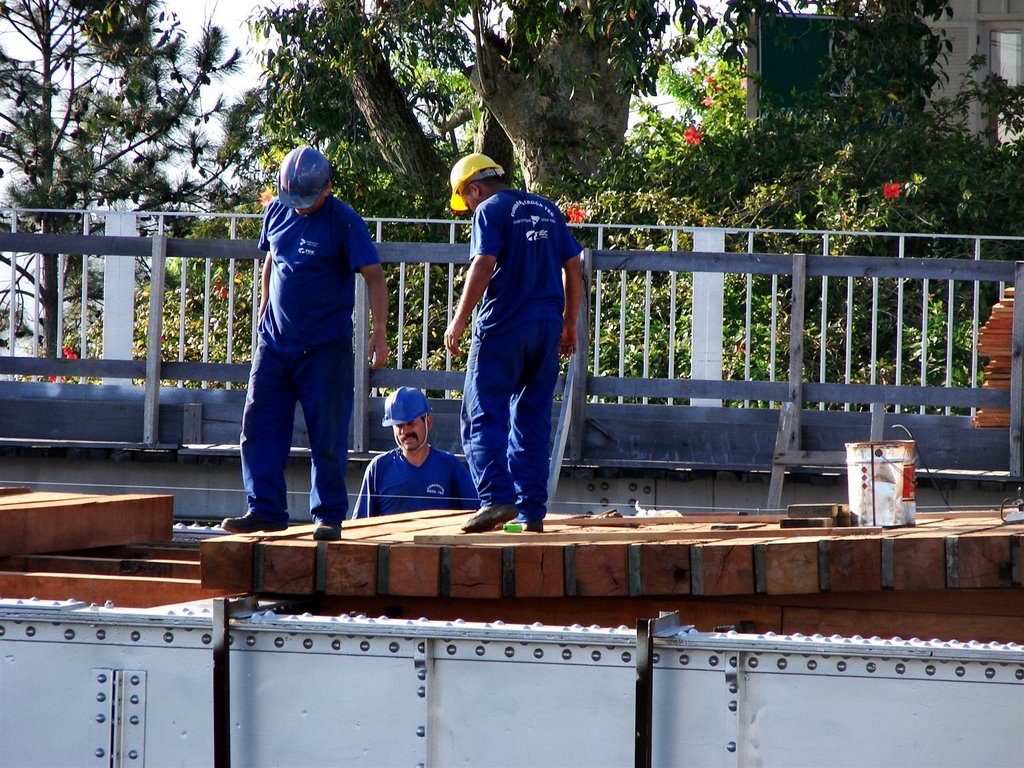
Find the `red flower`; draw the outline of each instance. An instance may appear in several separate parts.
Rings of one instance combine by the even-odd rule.
[[[684,133],[684,141],[690,145],[698,145],[702,138],[703,133],[691,124]]]
[[[902,187],[900,183],[887,183],[883,185],[883,194],[886,199],[893,200],[899,197],[901,193]]]
[[[270,189],[265,189],[260,193],[259,200],[260,204],[265,208],[269,203],[274,195],[273,191]]]
[[[706,107],[713,106],[714,100],[710,95],[701,100],[701,104]]]
[[[711,84],[715,82],[715,78],[714,77],[709,75],[705,78],[705,82],[709,84]]]
[[[68,359],[78,359],[78,355],[73,348],[66,346],[65,345],[62,349],[63,356]]]
[[[580,206],[574,203],[568,206],[565,212],[565,215],[568,222],[572,224],[578,224],[583,222],[587,215],[585,210]]]

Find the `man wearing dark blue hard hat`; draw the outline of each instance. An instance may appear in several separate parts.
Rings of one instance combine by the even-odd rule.
[[[430,406],[423,392],[418,389],[403,387],[390,394],[385,402],[382,426],[391,427],[398,447],[375,457],[366,468],[356,504],[354,517],[368,517],[432,509],[465,510],[477,509],[478,501],[476,490],[468,470],[455,455],[430,445],[427,439],[433,423]]]
[[[248,510],[244,516],[224,519],[222,527],[233,534],[285,530],[289,519],[284,471],[291,444],[296,403],[302,405],[311,451],[310,513],[315,525],[315,540],[339,540],[341,523],[349,511],[345,479],[354,386],[353,323],[355,275],[358,271],[366,284],[373,324],[369,342],[369,363],[374,369],[384,366],[388,357],[386,326],[388,300],[382,267],[364,221],[354,210],[331,194],[331,165],[319,151],[305,146],[290,151],[280,166],[276,195],[267,206],[258,246],[269,253],[263,263],[257,346],[254,352],[242,422],[240,450]]]

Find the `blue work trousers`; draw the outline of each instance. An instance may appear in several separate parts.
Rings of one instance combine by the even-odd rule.
[[[243,418],[240,444],[243,480],[249,511],[265,519],[285,523],[288,519],[285,467],[292,442],[296,403],[301,404],[309,437],[312,464],[311,471],[310,512],[314,521],[338,524],[346,517],[348,502],[345,481],[350,423],[353,405],[354,367],[352,346],[344,343],[292,355],[281,355],[262,343],[257,346],[252,363]]]
[[[552,399],[559,372],[558,348],[561,334],[561,322],[537,320],[525,322],[506,332],[474,333],[469,352],[461,413],[462,445],[482,506],[514,503],[526,519],[542,519],[546,512],[551,427]]]

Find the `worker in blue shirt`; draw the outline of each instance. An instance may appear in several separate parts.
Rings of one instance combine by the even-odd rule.
[[[349,507],[345,479],[354,385],[353,322],[355,275],[358,271],[366,284],[373,322],[368,355],[371,367],[380,368],[387,362],[386,319],[389,304],[381,264],[364,222],[354,210],[331,194],[331,167],[323,154],[309,147],[298,147],[285,156],[278,175],[277,194],[267,205],[258,246],[268,254],[263,264],[257,347],[254,351],[243,414],[240,445],[243,481],[247,494],[248,510],[244,516],[224,519],[222,527],[233,534],[285,530],[289,522],[284,468],[291,446],[296,402],[302,405],[311,451],[310,511],[316,540],[337,540]]]
[[[477,509],[478,497],[471,477],[465,466],[455,455],[430,445],[428,439],[433,423],[429,403],[421,390],[402,386],[386,398],[382,426],[391,426],[398,447],[373,458],[365,471],[353,517],[360,518],[430,509],[463,510]]]
[[[559,354],[568,356],[576,352],[577,336],[576,322],[581,293],[581,247],[571,234],[559,209],[547,199],[508,187],[503,169],[486,155],[475,153],[460,159],[450,173],[452,210],[473,212],[469,268],[460,300],[444,335],[446,347],[453,355],[461,355],[460,339],[478,302],[483,302],[473,322],[461,413],[462,445],[482,506],[462,528],[468,533],[490,530],[510,521],[522,523],[527,531],[542,531],[547,504],[552,402],[559,371]]]

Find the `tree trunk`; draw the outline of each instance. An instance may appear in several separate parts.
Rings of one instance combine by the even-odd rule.
[[[511,175],[515,160],[513,147],[509,137],[500,123],[489,109],[484,108],[474,139],[474,151],[488,156],[504,168],[507,174]]]
[[[437,188],[448,174],[430,139],[426,136],[407,100],[406,95],[394,78],[384,58],[376,50],[372,60],[364,71],[352,75],[351,87],[356,102],[366,121],[372,136],[379,147],[385,161],[397,175],[414,181],[426,190]]]
[[[609,63],[608,44],[578,35],[553,38],[540,53],[529,77],[504,67],[500,59],[504,47],[502,41],[485,35],[481,41],[480,58],[473,70],[471,81],[510,138],[528,189],[541,188],[570,169],[586,176],[595,174],[600,153],[623,142],[627,125],[630,96],[622,74]]]

